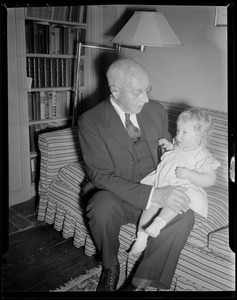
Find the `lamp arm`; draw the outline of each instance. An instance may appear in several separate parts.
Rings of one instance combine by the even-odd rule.
[[[92,45],[88,45],[84,44],[86,45],[81,45],[82,47],[89,48],[104,50],[115,51],[119,51],[120,49],[121,48],[116,48],[101,46]]]
[[[80,80],[80,76],[79,71],[80,67],[81,55],[81,51],[82,47],[87,48],[103,50],[114,51],[120,52],[120,48],[121,49],[118,45],[118,48],[114,48],[101,46],[91,45],[85,45],[80,42],[79,42],[77,50],[77,52],[76,77],[75,90],[73,102],[73,113],[72,126],[77,126],[77,116],[81,114],[81,99],[79,99],[79,93],[80,85],[79,87]]]

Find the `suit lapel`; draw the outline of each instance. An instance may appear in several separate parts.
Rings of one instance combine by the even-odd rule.
[[[109,99],[108,98],[106,102],[105,100],[105,125],[106,123],[108,129],[116,140],[120,144],[127,149],[132,153],[133,153],[132,144],[130,139],[119,116],[113,107]]]
[[[154,117],[152,117],[152,116],[148,110],[146,110],[146,105],[145,105],[142,110],[140,114],[137,115],[137,118],[139,125],[142,129],[145,136],[150,150],[155,164],[157,163],[157,154],[158,140],[156,127],[157,125],[152,121]]]
[[[105,102],[105,123],[108,129],[117,141],[119,143],[130,152],[133,154],[133,150],[131,141],[122,123],[120,118],[115,110],[112,105],[109,98]],[[157,125],[152,121],[154,118],[149,110],[147,110],[145,105],[142,110],[137,116],[138,123],[143,132],[145,136],[150,150],[152,155],[155,166],[157,163],[157,155],[158,139],[156,127]]]

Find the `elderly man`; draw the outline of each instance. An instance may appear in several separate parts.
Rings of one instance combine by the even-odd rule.
[[[111,93],[110,97],[83,114],[79,120],[79,136],[83,157],[93,190],[90,200],[87,206],[87,215],[91,232],[97,248],[100,254],[103,269],[97,291],[116,291],[120,270],[117,257],[119,246],[119,241],[118,237],[121,226],[127,223],[137,223],[142,210],[153,204],[163,207],[169,207],[179,214],[162,231],[158,237],[149,239],[143,258],[136,271],[129,289],[135,291],[145,290],[149,286],[166,289],[170,287],[180,253],[186,242],[194,223],[194,215],[192,210],[188,210],[189,199],[180,187],[172,187],[156,188],[140,183],[141,179],[156,168],[158,162],[157,153],[158,139],[163,138],[170,140],[170,135],[168,131],[167,116],[163,107],[156,101],[149,101],[148,94],[152,90],[147,72],[141,64],[129,58],[116,60],[107,70],[107,78]]]

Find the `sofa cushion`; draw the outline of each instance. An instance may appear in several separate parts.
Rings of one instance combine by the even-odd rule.
[[[205,249],[187,244],[186,245],[181,252],[181,253],[178,265],[177,264],[176,275],[187,279],[194,283],[194,287],[196,285],[197,291],[203,290],[216,291],[235,291],[235,259],[226,259],[224,255],[214,253],[207,248]],[[178,281],[177,283],[177,290],[185,291],[185,285],[178,289]]]
[[[79,161],[81,162],[72,163],[61,168],[59,173],[58,175],[58,179],[65,183],[69,186],[77,191],[80,191],[83,183],[84,184],[88,179],[88,178],[87,174],[86,176],[85,165],[83,161]]]
[[[224,255],[228,258],[229,257],[234,257],[235,254],[234,253],[230,248],[229,243],[229,228],[228,226],[223,228],[209,234],[208,239],[208,249]]]
[[[208,188],[206,190],[208,198],[208,215],[206,219],[199,215],[195,213],[195,222],[194,227],[189,236],[188,241],[191,244],[201,247],[206,247],[208,244],[208,236],[211,232],[215,232],[215,231],[228,225],[228,191],[224,188],[216,185]]]

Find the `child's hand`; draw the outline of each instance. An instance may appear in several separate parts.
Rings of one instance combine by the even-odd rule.
[[[176,177],[179,179],[188,179],[190,172],[190,170],[184,167],[177,167],[175,171]]]
[[[167,150],[172,150],[173,148],[172,142],[171,144],[168,140],[164,139],[166,138],[161,138],[159,141],[159,145],[163,147]]]

